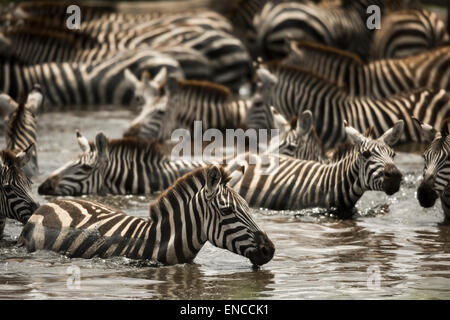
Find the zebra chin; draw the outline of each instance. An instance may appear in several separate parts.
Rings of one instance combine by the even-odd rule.
[[[254,266],[260,266],[265,264],[269,262],[273,258],[275,251],[275,247],[271,240],[269,239],[267,235],[260,231],[255,233],[256,246],[248,251],[245,255],[250,261]]]

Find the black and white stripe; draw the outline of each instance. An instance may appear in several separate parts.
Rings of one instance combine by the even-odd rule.
[[[6,218],[13,219],[25,223],[32,214],[40,205],[33,196],[31,188],[31,181],[25,175],[22,170],[31,157],[31,146],[25,150],[16,154],[9,150],[4,150],[0,151],[0,239],[2,235],[5,225]]]
[[[425,207],[429,207],[433,206],[437,198],[440,198],[442,207],[447,220],[450,219],[450,132],[450,118],[443,122],[441,130],[438,131],[428,124],[425,124],[415,119],[415,123],[425,137],[425,140],[431,142],[424,152],[424,164],[423,179],[417,191],[417,197],[421,206]]]
[[[255,265],[262,265],[271,260],[275,249],[268,237],[256,224],[252,218],[247,204],[237,193],[227,186],[229,178],[227,174],[221,167],[213,166],[206,168],[200,168],[180,178],[154,202],[150,206],[150,219],[144,219],[127,215],[122,212],[91,201],[77,200],[61,200],[43,205],[33,215],[25,226],[21,235],[21,240],[29,251],[43,249],[55,251],[71,257],[80,257],[84,258],[122,256],[134,259],[147,259],[170,265],[180,263],[191,262],[207,240],[216,246],[246,257]]]
[[[262,156],[248,154],[243,157],[238,157],[235,162],[228,165],[229,170],[235,171],[243,165],[245,169],[241,179],[234,179],[233,187],[252,207],[262,207],[277,210],[295,210],[313,207],[318,207],[338,210],[338,215],[344,217],[348,215],[355,204],[365,191],[372,190],[384,191],[390,196],[399,190],[402,176],[393,161],[395,153],[390,147],[396,143],[402,134],[403,122],[399,121],[395,126],[384,133],[379,139],[375,140],[365,137],[352,127],[346,127],[346,133],[354,145],[344,158],[331,164],[325,164],[315,161],[300,160],[289,157],[266,154]]]
[[[54,171],[38,188],[39,194],[54,195],[67,195],[76,196],[84,194],[148,194],[162,191],[169,187],[176,179],[188,172],[204,164],[200,162],[180,160],[174,160],[163,154],[158,143],[154,141],[140,140],[128,138],[113,140],[108,140],[101,132],[96,136],[95,143],[91,143],[78,132],[77,137],[82,153],[74,160]]]

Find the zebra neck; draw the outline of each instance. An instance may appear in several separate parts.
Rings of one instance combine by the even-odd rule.
[[[318,185],[316,188],[323,190],[323,194],[326,200],[326,205],[328,208],[349,209],[353,208],[358,200],[360,199],[366,189],[361,182],[359,178],[360,164],[358,157],[354,152],[336,163],[328,165],[329,174],[327,175],[326,179],[322,180],[322,185]]]
[[[201,211],[205,210],[205,200],[200,191],[201,189],[197,179],[188,183],[182,182],[183,185],[169,190],[165,193],[154,203],[150,205],[150,216],[147,240],[145,245],[151,249],[151,259],[159,261],[166,264],[171,264],[191,262],[195,257],[206,241],[206,236],[203,231],[203,218]],[[144,252],[150,252],[144,248]]]

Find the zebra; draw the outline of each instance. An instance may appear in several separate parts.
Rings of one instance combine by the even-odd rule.
[[[31,145],[31,160],[22,168],[27,177],[31,177],[37,175],[39,171],[37,153],[37,132],[36,113],[41,108],[44,99],[39,85],[35,85],[32,90],[28,95],[26,103],[22,102],[16,103],[11,97],[10,101],[15,103],[12,107],[14,110],[8,116],[6,122],[6,148],[16,153],[26,150]]]
[[[5,149],[0,151],[0,238],[2,237],[7,217],[23,223],[26,223],[29,218],[35,210],[39,207],[39,203],[34,196],[31,189],[31,180],[23,173],[22,168],[27,164],[31,157],[32,144],[28,148],[16,154],[10,150]]]
[[[368,96],[381,99],[400,93],[422,88],[443,89],[450,91],[450,50],[450,46],[444,46],[410,57],[402,59],[382,59],[365,64],[361,59],[350,53],[333,48],[306,42],[291,42],[289,56],[283,63],[306,69],[339,85],[348,89],[349,94],[357,96]]]
[[[87,194],[112,194],[116,195],[131,194],[149,194],[165,190],[178,178],[186,173],[207,164],[201,161],[190,161],[179,159],[173,160],[162,152],[160,144],[156,141],[141,140],[133,138],[109,139],[101,132],[96,135],[95,142],[90,142],[77,130],[77,140],[82,153],[75,159],[67,163],[52,173],[38,188],[38,193],[42,195],[54,195],[77,196]]]
[[[30,251],[42,249],[55,251],[71,257],[91,258],[95,257],[108,258],[114,256],[123,256],[134,259],[149,259],[167,265],[192,262],[207,240],[216,246],[248,258],[254,266],[260,266],[270,261],[274,255],[275,247],[267,235],[255,222],[245,201],[227,185],[230,178],[227,172],[220,166],[210,166],[206,168],[199,168],[178,179],[151,204],[149,210],[149,220],[130,216],[118,210],[92,201],[82,200],[61,200],[43,205],[34,213],[24,227],[19,241]]]
[[[425,137],[425,141],[430,142],[423,155],[425,163],[423,173],[423,179],[417,190],[417,197],[419,202],[422,207],[428,208],[433,206],[438,197],[440,198],[442,207],[447,221],[450,219],[450,164],[449,160],[450,144],[450,117],[444,120],[440,131],[436,130],[431,126],[416,119],[413,120],[415,124]]]
[[[179,62],[188,79],[209,80],[228,86],[235,92],[248,85],[249,80],[252,75],[251,58],[242,42],[231,34],[231,27],[224,18],[215,13],[207,12],[200,15],[189,13],[174,15],[140,23],[135,22],[127,28],[112,33],[110,28],[102,29],[102,21],[92,30],[84,28],[76,32],[68,32],[61,30],[54,34],[53,28],[36,31],[32,21],[31,27],[20,26],[10,31],[11,37],[6,50],[21,61],[38,63],[45,62],[94,62],[106,59],[119,52],[147,46],[157,51],[168,54]],[[30,31],[38,34],[30,40]]]
[[[364,192],[370,190],[383,191],[388,195],[392,195],[399,190],[402,179],[402,174],[395,165],[393,160],[395,153],[391,148],[400,139],[404,126],[404,122],[399,120],[377,140],[362,136],[356,129],[346,126],[345,131],[353,146],[341,160],[327,165],[316,161],[300,160],[285,156],[267,154],[260,156],[248,153],[242,157],[237,157],[234,162],[229,163],[226,168],[233,173],[244,167],[244,173],[230,185],[246,200],[251,207],[261,207],[276,210],[296,210],[314,207],[319,207],[331,210],[336,209],[336,214],[343,218],[348,217],[357,202]]]
[[[116,105],[128,105],[132,99],[133,95],[132,84],[124,77],[124,70],[128,68],[137,74],[147,71],[152,74],[156,74],[161,68],[166,68],[168,72],[178,77],[184,77],[177,61],[168,56],[145,48],[133,51],[123,52],[110,59],[90,64],[62,63],[44,63],[35,65],[25,66],[15,63],[12,59],[0,63],[0,90],[8,94],[16,100],[20,92],[28,92],[34,84],[39,84],[46,99],[44,106],[45,111],[63,108],[69,106],[86,106],[111,104]]]
[[[306,3],[286,2],[276,3],[268,2],[254,20],[255,29],[257,30],[257,44],[263,56],[271,59],[280,58],[286,55],[286,39],[292,39],[316,42],[352,51],[363,57],[367,56],[369,51],[371,32],[366,26],[358,11],[336,7],[323,8],[312,3]]]
[[[374,60],[389,58],[404,58],[422,53],[446,43],[450,40],[445,23],[434,13],[430,11],[422,9],[414,9],[410,10],[395,11],[384,16],[381,22],[381,27],[375,33],[372,45],[371,53]]]
[[[300,68],[286,65],[275,62],[266,64],[267,69],[279,79],[272,92],[271,104],[287,119],[297,116],[301,112],[308,109],[313,113],[315,121],[315,127],[320,138],[327,149],[336,145],[345,138],[344,128],[341,126],[343,119],[360,131],[364,131],[374,126],[375,135],[379,136],[397,121],[401,119],[406,122],[404,133],[401,139],[401,143],[421,141],[421,136],[412,123],[411,116],[416,117],[433,125],[440,123],[444,119],[450,116],[450,95],[444,90],[435,90],[423,89],[396,95],[392,97],[383,99],[377,99],[365,96],[352,96],[344,89],[310,72]]]

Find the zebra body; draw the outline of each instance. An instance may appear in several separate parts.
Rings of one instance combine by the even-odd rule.
[[[36,118],[36,113],[43,103],[43,96],[39,86],[35,86],[28,96],[26,103],[22,102],[16,105],[13,112],[7,117],[6,138],[6,148],[16,153],[26,150],[27,148],[31,146],[31,159],[23,168],[24,173],[29,177],[36,176],[39,172],[37,153],[37,135],[36,131],[37,127]]]
[[[148,194],[162,191],[169,187],[177,178],[194,169],[205,164],[201,162],[178,160],[172,160],[163,154],[158,143],[144,140],[126,139],[109,140],[101,133],[96,135],[95,143],[90,143],[81,134],[77,133],[79,144],[82,152],[79,157],[56,170],[38,187],[39,194],[54,195],[68,195],[72,196],[86,194]]]
[[[389,146],[395,144],[401,136],[404,122],[400,121],[377,140],[364,137],[353,128],[346,127],[347,135],[352,139],[354,146],[342,160],[327,165],[316,161],[300,160],[285,156],[280,156],[267,154],[260,157],[247,153],[244,158],[237,158],[235,163],[230,163],[229,168],[235,168],[243,164],[245,168],[243,176],[231,186],[247,201],[250,206],[279,210],[295,210],[313,207],[334,208],[338,209],[338,214],[346,216],[366,190],[379,190],[391,195],[399,190],[402,175],[393,163],[394,152]]]
[[[352,10],[339,8],[321,8],[320,6],[310,3],[283,2],[275,4],[269,2],[264,7],[260,13],[255,19],[255,28],[257,31],[257,43],[263,53],[270,58],[278,58],[286,55],[286,40],[293,39],[304,41],[312,41],[356,52],[361,56],[367,56],[370,40],[370,33],[360,15],[356,10]]]
[[[207,240],[219,248],[224,248],[248,258],[255,265],[261,265],[270,261],[274,253],[274,246],[267,236],[256,224],[250,215],[248,206],[242,198],[226,185],[229,178],[225,172],[217,166],[206,168],[200,168],[179,179],[154,202],[150,204],[149,219],[144,219],[127,215],[122,212],[91,201],[77,200],[62,200],[46,204],[39,208],[28,221],[21,234],[22,241],[29,251],[44,249],[59,252],[72,257],[92,258],[98,256],[104,258],[115,256],[124,256],[134,259],[148,259],[171,265],[179,263],[191,262]]]
[[[360,96],[368,96],[378,98],[385,98],[403,92],[424,88],[450,90],[450,46],[446,46],[404,59],[382,59],[365,64],[357,57],[349,53],[332,48],[310,43],[291,43],[291,52],[285,63],[309,70],[341,86],[346,87],[351,95]]]
[[[429,145],[424,152],[424,158],[425,162],[423,174],[423,179],[417,191],[417,197],[421,206],[426,208],[431,207],[435,204],[436,199],[440,198],[445,217],[448,221],[450,218],[450,163],[449,159],[450,149],[450,119],[446,119],[443,123],[440,131],[438,131],[428,124],[425,124],[415,119],[415,124],[421,131]]]
[[[422,53],[440,46],[450,40],[445,24],[435,13],[422,9],[411,10],[395,11],[383,17],[380,29],[375,32],[371,51],[374,60],[389,58],[404,58]]]
[[[4,150],[0,151],[0,239],[2,235],[5,225],[6,218],[14,219],[25,224],[32,214],[39,206],[39,204],[33,195],[31,188],[31,181],[25,175],[22,170],[31,157],[31,146],[25,150],[16,154],[9,150]]]
[[[124,76],[124,70],[128,68],[136,73],[141,73],[146,70],[156,74],[161,68],[165,68],[174,75],[183,76],[177,62],[168,56],[146,49],[124,52],[110,59],[92,64],[60,63],[44,63],[35,65],[25,66],[10,61],[6,61],[0,64],[0,80],[1,90],[16,99],[20,92],[28,92],[35,84],[39,84],[46,98],[45,109],[50,109],[72,105],[81,106],[104,105],[108,104],[121,105],[128,105],[133,97],[133,86]]]
[[[343,127],[339,124],[344,120],[361,132],[374,126],[375,134],[379,136],[401,118],[406,122],[404,134],[401,143],[422,141],[421,136],[412,123],[411,117],[413,116],[434,125],[448,117],[450,113],[450,96],[443,90],[436,91],[424,89],[394,96],[389,98],[379,99],[363,96],[353,96],[348,94],[346,90],[308,72],[302,69],[276,63],[268,65],[268,69],[277,77],[278,81],[272,93],[272,98],[271,102],[284,117],[288,119],[296,116],[301,112],[307,109],[312,111],[315,121],[315,127],[320,138],[326,148],[334,147],[345,138]]]

